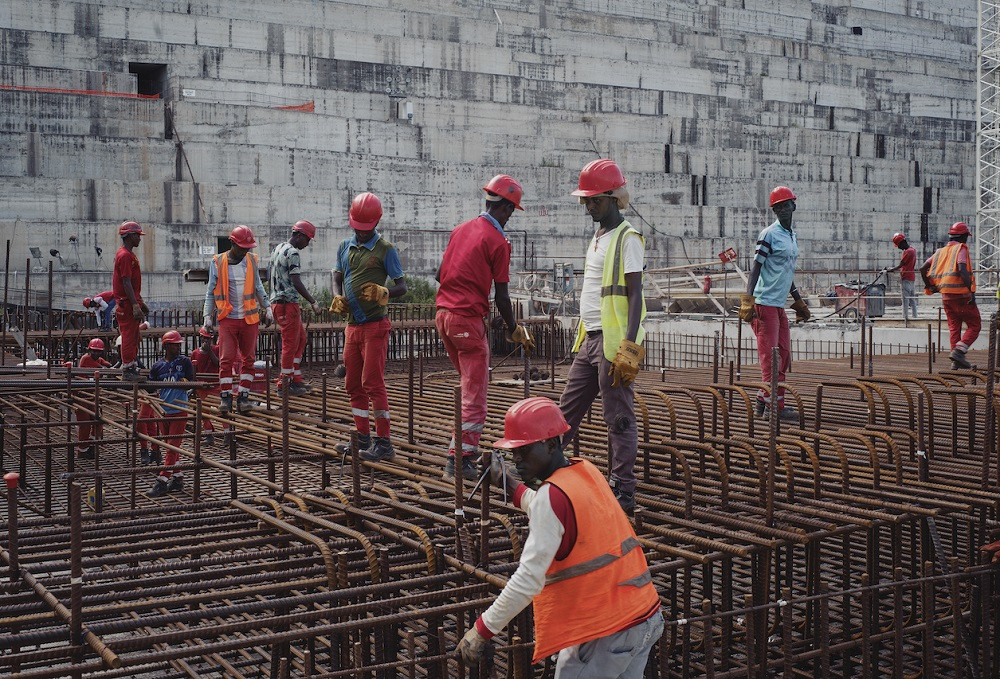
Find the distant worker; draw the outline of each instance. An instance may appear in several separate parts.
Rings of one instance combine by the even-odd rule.
[[[757,391],[756,412],[758,416],[769,417],[769,409],[775,402],[769,390],[772,368],[772,350],[776,345],[779,349],[778,382],[783,383],[791,363],[789,325],[784,305],[790,293],[794,299],[791,308],[795,310],[797,323],[807,321],[811,315],[806,301],[802,298],[793,280],[798,251],[797,238],[792,226],[796,197],[788,187],[778,186],[770,193],[770,206],[778,219],[760,233],[757,240],[754,259],[749,275],[746,293],[741,298],[739,317],[750,324],[756,337],[763,387]],[[796,420],[798,416],[794,409],[785,405],[785,387],[779,386],[776,398],[779,420]]]
[[[93,414],[90,410],[76,409],[76,419],[79,424],[78,431],[77,459],[94,459],[94,433],[97,440],[103,439],[103,431],[102,422],[96,422]],[[97,337],[89,341],[87,350],[78,361],[77,368],[92,368],[97,369],[107,367],[111,365],[104,357],[105,353],[105,342]]]
[[[204,328],[199,329],[200,346],[192,351],[190,358],[197,374],[218,374],[220,362],[219,357],[219,346],[215,341],[214,334]],[[212,421],[208,416],[203,416],[202,429],[205,435],[207,445],[214,445],[214,426]],[[196,396],[204,401],[212,392],[211,388],[196,389]]]
[[[149,314],[149,308],[141,298],[141,273],[138,259],[133,251],[139,244],[144,233],[139,224],[134,221],[124,221],[118,229],[123,242],[115,257],[112,282],[112,287],[116,304],[115,314],[122,339],[121,356],[123,379],[133,381],[141,379],[137,363],[140,330],[139,326]]]
[[[558,652],[554,677],[641,678],[652,646],[660,639],[664,624],[658,596],[641,546],[630,523],[598,468],[582,458],[564,458],[562,437],[570,428],[554,402],[541,396],[516,402],[506,413],[504,437],[493,445],[510,450],[522,483],[515,483],[506,473],[499,453],[494,453],[492,475],[497,484],[503,483],[512,495],[514,505],[527,513],[529,533],[517,567],[498,597],[467,632],[456,649],[467,663],[474,665],[482,655],[487,642],[527,606],[533,603],[535,638],[533,663]]]
[[[440,285],[436,297],[436,326],[452,364],[459,374],[462,394],[462,441],[451,440],[443,477],[453,479],[457,468],[454,451],[460,450],[462,458],[460,472],[466,480],[478,478],[476,456],[487,413],[487,389],[489,378],[490,350],[484,321],[489,311],[490,288],[494,288],[495,304],[506,327],[508,340],[521,345],[529,353],[535,346],[527,327],[516,324],[508,290],[511,245],[503,229],[515,210],[521,210],[522,186],[509,175],[496,175],[482,188],[486,193],[485,211],[476,218],[458,225],[452,230],[436,277]]]
[[[220,343],[219,385],[220,391],[219,413],[224,414],[232,413],[233,366],[239,356],[242,360],[238,384],[237,409],[240,414],[248,414],[256,408],[249,399],[261,313],[261,309],[265,309],[264,322],[268,326],[274,319],[259,273],[259,257],[248,252],[257,246],[251,228],[239,224],[232,231],[229,238],[231,245],[228,251],[213,256],[209,271],[209,277],[204,308],[204,328],[210,333],[218,323]]]
[[[92,311],[95,315],[98,327],[104,330],[110,330],[112,327],[112,319],[116,303],[113,290],[109,290],[97,294],[92,297],[87,297],[83,299],[83,307],[88,310]]]
[[[916,250],[909,244],[905,235],[897,232],[892,238],[893,244],[903,252],[899,264],[889,269],[889,272],[900,271],[904,319],[908,321],[912,309],[912,318],[917,319],[917,298],[915,292],[915,276]]]
[[[281,335],[280,373],[277,379],[279,391],[286,376],[289,381],[289,394],[295,396],[305,395],[310,390],[302,378],[301,363],[307,339],[305,328],[302,321],[299,300],[300,295],[310,304],[314,313],[319,316],[321,308],[301,280],[301,264],[300,251],[309,245],[316,233],[316,227],[308,220],[299,220],[294,224],[289,240],[276,246],[271,255],[269,270],[270,306]]]
[[[164,357],[156,362],[150,370],[150,381],[159,382],[189,382],[194,380],[195,374],[193,364],[188,357],[181,354],[183,341],[178,331],[172,330],[163,334],[161,341]],[[172,406],[188,403],[188,388],[178,387],[161,387],[159,393],[165,417],[160,424],[160,436],[168,446],[180,448],[187,421],[187,413]],[[175,492],[183,489],[183,472],[163,469],[147,494],[150,497],[157,497],[170,492]],[[165,455],[164,464],[168,467],[178,464],[179,452],[168,448]]]
[[[949,357],[955,368],[971,369],[973,365],[966,359],[966,353],[977,338],[981,329],[981,317],[975,298],[976,284],[967,243],[970,233],[967,223],[955,222],[949,231],[949,243],[937,250],[919,269],[925,288],[925,294],[930,295],[940,291],[949,329],[951,352]],[[963,335],[962,327],[964,323],[966,327]]]
[[[580,173],[577,191],[572,191],[597,227],[586,251],[583,283],[580,295],[580,322],[572,352],[576,352],[559,405],[570,427],[562,443],[568,446],[596,397],[600,394],[611,453],[609,484],[621,507],[628,513],[634,510],[636,481],[634,470],[638,444],[637,428],[634,410],[633,383],[645,354],[642,344],[645,332],[641,324],[647,313],[643,296],[644,238],[620,213],[630,205],[626,180],[619,166],[611,159],[598,159],[587,164]]]
[[[398,250],[375,229],[383,214],[381,202],[374,193],[364,192],[353,198],[347,219],[355,235],[342,241],[338,248],[333,277],[333,299],[330,312],[347,316],[344,350],[345,386],[351,405],[361,458],[371,461],[391,460],[396,454],[391,442],[389,404],[384,378],[390,329],[390,322],[386,308],[390,298],[402,297],[407,291]],[[375,440],[371,439],[370,407],[375,421]],[[385,287],[390,278],[392,287]]]

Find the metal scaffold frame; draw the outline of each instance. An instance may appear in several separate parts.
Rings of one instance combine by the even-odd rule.
[[[982,270],[991,272],[989,283],[997,284],[997,272],[1000,267],[1000,0],[979,0],[978,6],[977,113],[977,225],[976,233],[977,261]]]

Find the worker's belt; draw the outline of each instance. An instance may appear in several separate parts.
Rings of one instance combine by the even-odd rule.
[[[586,334],[588,338],[593,338],[599,336],[603,334],[603,330],[596,330],[592,331],[586,331]]]

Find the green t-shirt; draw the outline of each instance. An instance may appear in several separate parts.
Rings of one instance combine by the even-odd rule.
[[[404,276],[397,249],[376,231],[372,239],[363,244],[358,244],[355,236],[344,240],[339,246],[335,269],[343,274],[343,293],[349,304],[348,324],[355,325],[381,320],[386,314],[386,308],[375,302],[362,301],[359,297],[361,287],[370,282],[385,286],[387,279],[396,279]]]

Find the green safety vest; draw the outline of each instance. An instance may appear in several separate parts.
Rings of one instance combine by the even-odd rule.
[[[621,340],[625,338],[628,325],[628,301],[623,262],[623,242],[626,235],[635,234],[644,242],[644,237],[625,220],[616,229],[603,266],[601,297],[601,327],[603,335],[603,350],[606,359],[610,361],[616,356]],[[645,334],[642,324],[646,316],[646,304],[643,296],[641,309],[640,322],[635,342],[641,345]],[[578,325],[578,334],[572,351],[577,353],[587,335],[582,320]]]

